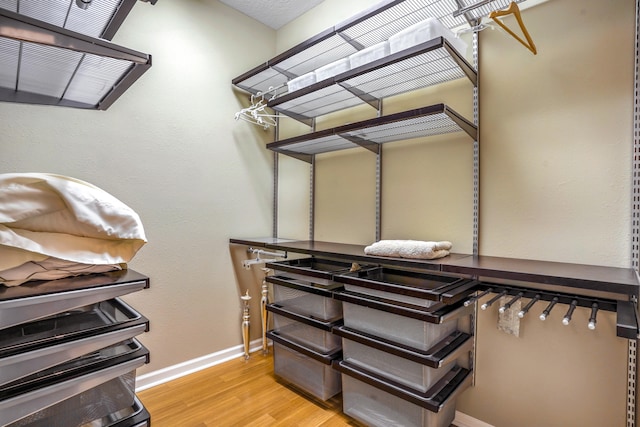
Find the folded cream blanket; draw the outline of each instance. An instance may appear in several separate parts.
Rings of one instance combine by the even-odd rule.
[[[82,272],[119,268],[120,264],[128,263],[147,241],[141,221],[137,213],[115,197],[95,186],[84,181],[60,175],[41,173],[12,173],[0,175],[0,283],[16,285],[25,280],[46,279],[44,275],[50,273],[57,277],[66,272],[70,275]]]
[[[402,240],[381,240],[365,248],[365,254],[369,255],[380,256],[408,258],[415,259],[437,259],[449,255],[449,252],[452,247],[452,243],[447,241],[442,241],[438,242],[428,241]]]

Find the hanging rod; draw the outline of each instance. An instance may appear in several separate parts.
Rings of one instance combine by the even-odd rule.
[[[479,2],[459,9],[453,12],[453,17],[457,17],[466,13],[493,2],[494,0],[483,0]]]

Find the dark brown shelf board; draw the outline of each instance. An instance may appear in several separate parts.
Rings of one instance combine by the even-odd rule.
[[[639,294],[639,280],[635,271],[631,268],[620,268],[604,266],[543,261],[523,259],[482,256],[475,257],[469,254],[454,254],[435,260],[418,260],[364,255],[365,245],[360,245],[318,241],[277,239],[279,241],[271,241],[267,238],[254,239],[243,239],[243,244],[253,245],[260,244],[267,248],[324,257],[339,260],[349,260],[357,262],[437,271],[470,277],[493,278],[559,286],[559,291],[568,292],[567,288],[571,288],[613,293],[623,295],[625,300],[630,296]],[[238,239],[233,239],[231,243],[239,243]]]
[[[462,131],[466,132],[473,141],[477,139],[477,127],[459,114],[444,104],[437,104],[361,121],[341,126],[294,137],[267,144],[267,148],[274,151],[289,155],[293,153],[307,155],[310,163],[312,155],[357,147],[362,147],[379,154],[379,147],[385,143]]]
[[[308,241],[293,241],[274,244],[265,244],[268,249],[275,249],[341,260],[347,259],[356,262],[373,264],[377,263],[386,265],[401,266],[408,268],[436,271],[442,271],[441,264],[448,262],[454,259],[469,257],[471,255],[461,254],[452,254],[443,258],[432,260],[420,260],[374,256],[366,255],[364,252],[365,245],[348,244],[306,240]]]
[[[614,293],[628,295],[638,295],[639,283],[637,275],[633,269],[591,265],[532,260],[484,256],[452,260],[444,265],[442,271],[452,273],[535,283]]]

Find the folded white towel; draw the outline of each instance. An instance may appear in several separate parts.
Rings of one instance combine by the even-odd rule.
[[[418,259],[437,259],[449,255],[449,252],[452,247],[452,243],[447,241],[442,241],[438,242],[428,241],[402,240],[382,240],[365,247],[365,254],[369,255],[395,257]]]

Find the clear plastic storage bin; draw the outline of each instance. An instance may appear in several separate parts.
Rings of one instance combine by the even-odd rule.
[[[7,427],[75,427],[90,425],[102,425],[97,423],[103,418],[115,413],[133,408],[135,395],[135,370],[122,375],[37,412],[8,425]]]
[[[284,280],[278,277],[270,276],[266,280],[273,285],[273,298],[274,302],[289,310],[302,315],[314,317],[317,319],[326,321],[332,319],[342,317],[342,303],[332,298],[331,292],[312,288],[314,287],[299,281]]]
[[[458,308],[439,323],[434,323],[406,316],[343,301],[343,313],[344,325],[353,329],[419,349],[426,350],[450,334],[458,329],[459,320],[463,317],[469,316],[473,310],[473,306],[463,307]]]
[[[273,269],[275,276],[280,276],[292,279],[298,279],[303,280],[314,286],[330,289],[340,285],[335,283],[333,279],[333,275],[349,272],[355,266],[351,263],[312,257],[267,263],[266,267]]]
[[[433,412],[353,378],[342,374],[342,384],[343,412],[357,420],[369,426],[376,427],[402,426],[411,427],[421,426],[426,427],[449,427],[455,417],[455,399],[445,403],[439,412]]]
[[[432,368],[421,364],[347,339],[343,339],[342,345],[343,353],[343,359],[387,378],[420,391],[425,392],[434,384],[445,375],[450,368],[454,366],[456,360],[451,360],[445,365],[438,368]]]
[[[330,362],[327,364],[289,348],[277,342],[274,342],[274,369],[275,375],[281,378],[308,393],[324,401],[329,399],[339,393],[341,389],[340,373],[332,369]]]
[[[329,352],[340,348],[342,342],[340,337],[332,333],[330,329],[332,324],[336,324],[336,321],[326,322],[327,327],[322,329],[290,318],[273,312],[274,328],[280,335],[305,346],[311,347],[316,350],[322,352]]]
[[[456,289],[470,282],[468,279],[450,275],[419,271],[413,271],[396,268],[381,267],[367,268],[358,271],[340,274],[335,277],[335,281],[343,284],[346,290],[356,292],[363,295],[367,295],[392,300],[396,302],[413,304],[425,307],[430,307],[440,300],[443,294]]]

